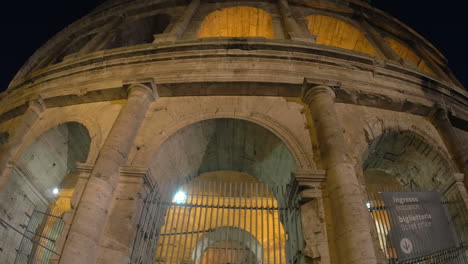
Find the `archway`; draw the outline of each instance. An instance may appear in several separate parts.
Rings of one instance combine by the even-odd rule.
[[[158,183],[151,194],[146,198],[132,255],[132,261],[139,263],[151,263],[155,260],[176,263],[194,258],[203,261],[200,257],[204,256],[211,259],[205,251],[212,251],[222,247],[227,251],[234,248],[252,261],[261,255],[262,262],[256,261],[252,263],[279,263],[292,262],[294,258],[299,261],[302,242],[300,220],[296,197],[291,189],[291,172],[296,168],[296,163],[287,146],[270,131],[256,124],[244,120],[234,119],[210,119],[193,124],[178,131],[169,137],[161,146],[155,155],[151,167],[152,178]],[[261,254],[258,249],[254,254],[248,245],[254,241],[234,240],[232,236],[224,236],[227,240],[219,242],[217,247],[203,247],[204,252],[196,251],[196,245],[201,241],[209,241],[210,234],[219,228],[223,230],[242,230],[252,235],[241,238],[255,237],[262,247]],[[182,195],[183,199],[177,198],[176,194]],[[238,255],[233,260],[243,259]],[[238,232],[239,236],[246,233]]]
[[[330,16],[316,15],[311,15],[306,17],[308,24],[308,28],[311,33],[316,36],[316,44],[331,46],[364,53],[374,56],[379,57],[378,53],[363,33],[359,29],[348,23]]]
[[[260,9],[247,6],[237,6],[239,7],[224,8],[210,13],[204,20],[198,33],[198,38],[215,37],[262,37],[270,39],[274,37],[272,18],[270,14]]]
[[[166,14],[158,14],[154,15],[136,19],[136,20],[125,23],[115,31],[114,38],[106,45],[104,49],[110,49],[122,47],[125,47],[149,43],[152,43],[154,40],[154,35],[163,33],[166,29],[171,21],[171,17]]]
[[[435,75],[434,73],[424,60],[421,58],[414,52],[408,47],[406,45],[395,39],[390,37],[385,37],[384,39],[395,52],[395,53],[403,59],[410,62],[414,63],[417,68],[431,75]]]
[[[445,263],[462,263],[460,257],[466,261],[467,248],[463,246],[468,238],[468,212],[460,193],[455,185],[454,170],[448,159],[439,149],[420,136],[410,131],[387,131],[370,143],[368,149],[363,158],[363,165],[366,187],[369,199],[367,205],[375,223],[380,246],[389,261],[396,261],[402,257],[398,255],[396,247],[390,238],[392,226],[388,206],[384,203],[380,192],[426,192],[433,191],[440,194],[450,224],[450,228],[455,231],[454,236],[458,249],[452,249],[444,253],[436,252],[444,255]],[[422,251],[431,245],[418,245]],[[413,263],[423,263],[421,259]],[[436,260],[436,256],[431,256]]]
[[[46,261],[54,254],[55,241],[60,235],[63,228],[63,222],[61,218],[63,213],[71,209],[70,199],[73,193],[76,177],[71,173],[77,162],[85,162],[89,152],[91,139],[86,128],[78,122],[67,122],[49,130],[36,139],[21,155],[18,161],[14,164],[15,168],[8,181],[4,190],[0,195],[0,217],[3,228],[0,233],[3,238],[0,244],[4,254],[0,254],[0,262],[9,263],[29,261],[33,263],[37,262]]]

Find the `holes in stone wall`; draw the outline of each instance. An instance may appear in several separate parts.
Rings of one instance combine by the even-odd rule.
[[[54,61],[53,64],[61,62],[67,56],[78,52],[87,44],[91,41],[96,34],[89,34],[89,35],[79,38],[75,41],[71,42],[67,48],[62,52],[60,54]]]
[[[104,49],[110,49],[130,46],[142,44],[151,43],[154,41],[154,35],[163,33],[166,29],[171,21],[171,17],[166,14],[159,14],[142,18],[141,18],[132,22],[126,23],[119,28],[115,33],[113,39],[108,43]]]

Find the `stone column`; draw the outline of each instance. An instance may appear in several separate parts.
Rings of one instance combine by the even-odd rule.
[[[200,4],[200,0],[192,0],[192,1],[188,6],[183,15],[174,25],[170,32],[166,34],[160,34],[154,35],[154,39],[155,38],[153,43],[172,42],[173,42],[177,40],[182,36],[190,22],[191,22],[193,16],[198,8]]]
[[[307,34],[304,31],[297,23],[291,12],[288,0],[278,0],[278,6],[283,19],[286,30],[289,35],[291,40],[299,41],[312,42],[316,42],[311,34]]]
[[[430,116],[430,120],[439,132],[445,144],[452,155],[461,172],[465,175],[465,184],[468,188],[468,151],[466,147],[459,139],[450,121],[447,110],[441,107],[436,106],[437,108],[434,113]]]
[[[60,263],[67,264],[71,264],[96,263],[100,247],[100,240],[105,226],[109,211],[115,192],[119,177],[119,168],[127,161],[127,157],[133,145],[138,131],[145,117],[145,115],[150,105],[157,96],[153,81],[146,81],[144,82],[130,83],[128,90],[128,99],[126,104],[122,109],[109,134],[92,170],[89,181],[80,202],[69,233],[61,259]]]
[[[336,246],[338,253],[338,263],[343,264],[364,264],[377,263],[377,259],[374,248],[371,232],[372,228],[370,224],[369,217],[370,217],[365,205],[365,201],[360,188],[354,167],[348,156],[343,131],[340,126],[334,104],[335,94],[330,87],[318,85],[309,88],[306,92],[303,100],[309,105],[317,133],[323,165],[327,172],[327,189],[332,209],[332,213]]]
[[[9,163],[15,163],[14,159],[20,147],[22,142],[35,123],[39,119],[46,108],[43,101],[40,99],[28,102],[28,107],[22,118],[22,119],[10,137],[10,141],[6,143],[4,152],[3,150],[0,157],[0,192],[1,192],[8,180],[14,167],[15,166],[9,166]]]

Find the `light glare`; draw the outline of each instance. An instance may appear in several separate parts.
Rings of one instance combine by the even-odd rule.
[[[55,195],[59,194],[59,189],[58,188],[54,188],[52,192],[53,192],[54,196]]]
[[[173,201],[176,203],[181,204],[179,203],[184,203],[187,199],[187,194],[183,191],[178,191],[175,195]]]

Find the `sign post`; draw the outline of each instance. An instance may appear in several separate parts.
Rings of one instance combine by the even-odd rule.
[[[441,200],[440,195],[436,192],[383,192],[382,195],[386,209],[389,215],[391,229],[389,233],[389,237],[397,251],[399,261],[411,260],[429,255],[456,247],[456,242],[443,206]]]

